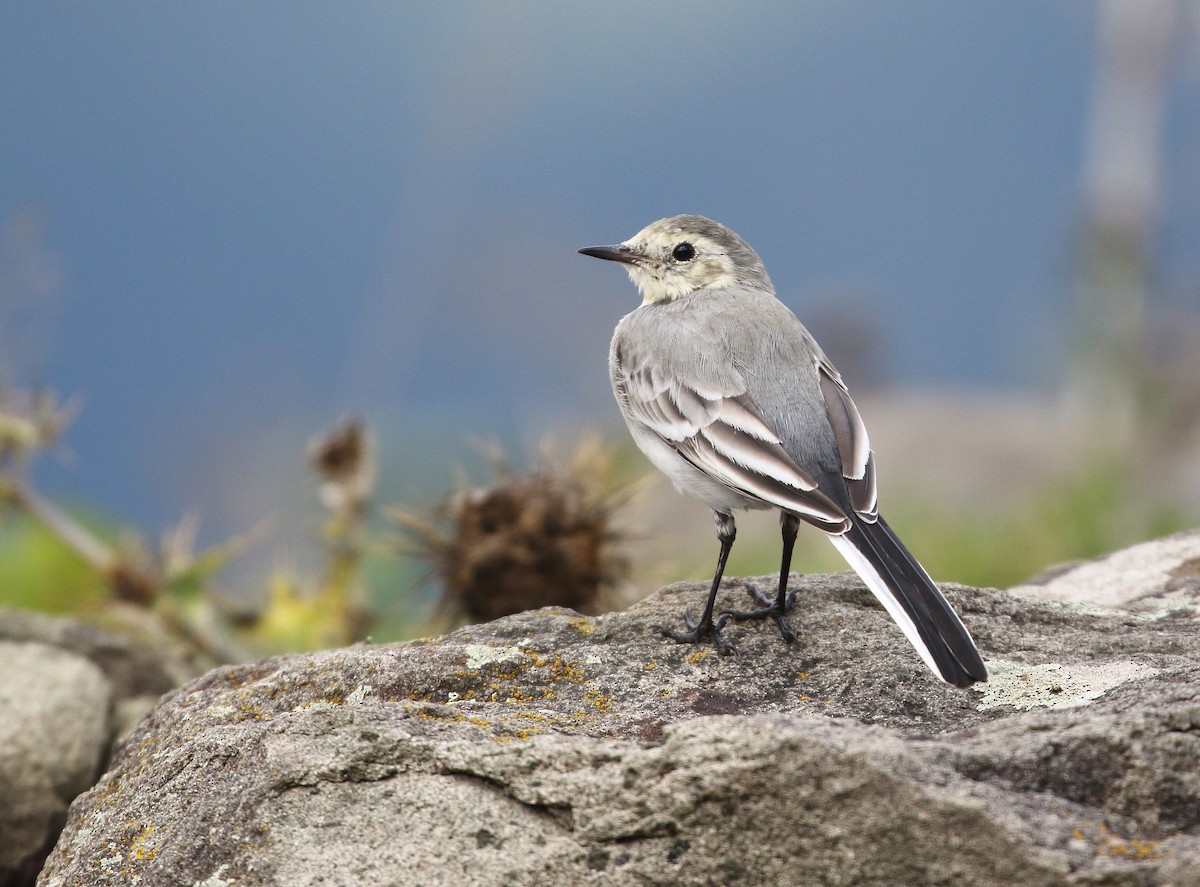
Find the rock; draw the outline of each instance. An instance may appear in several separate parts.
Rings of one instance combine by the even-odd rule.
[[[678,623],[684,604],[699,605],[706,589],[692,582],[670,586],[627,611],[589,619],[561,609],[539,610],[407,644],[347,649],[217,669],[165,698],[124,744],[107,774],[72,806],[68,825],[39,882],[44,887],[130,883],[162,885],[602,885],[810,884],[835,885],[1199,885],[1200,866],[1200,617],[1189,603],[1145,613],[1020,598],[1006,592],[944,585],[983,650],[996,679],[967,692],[938,683],[855,576],[843,574],[794,579],[801,593],[791,620],[802,640],[788,648],[771,625],[749,624],[728,629],[739,650],[732,657],[664,641],[652,626]],[[738,580],[721,594],[725,606],[745,602]],[[773,577],[750,580],[769,589]]]
[[[98,778],[110,738],[109,712],[112,704],[112,689],[101,671],[85,659],[40,643],[1,642],[0,647],[0,799],[0,868],[7,881],[29,883],[65,821],[68,802]]]
[[[1192,530],[1133,546],[1094,561],[1072,564],[1052,570],[1010,590],[1019,597],[1124,608],[1149,614],[1177,609],[1182,605],[1200,605],[1200,531]]]
[[[137,641],[76,621],[11,610],[0,611],[0,885],[33,885],[40,865],[61,831],[71,799],[94,784],[108,761],[115,736],[128,731],[154,704],[162,693],[195,674]]]

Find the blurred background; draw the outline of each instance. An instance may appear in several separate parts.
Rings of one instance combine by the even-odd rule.
[[[889,0],[818,2],[337,3],[129,3],[5,4],[0,13],[0,377],[15,417],[39,412],[23,392],[53,392],[74,417],[64,433],[6,450],[6,473],[117,549],[135,534],[161,570],[169,549],[185,560],[230,540],[196,580],[243,606],[260,607],[288,574],[293,604],[304,597],[305,576],[330,575],[331,551],[344,542],[307,451],[312,436],[353,415],[371,428],[370,499],[353,580],[382,637],[426,628],[436,588],[423,578],[435,509],[453,490],[492,483],[498,472],[472,441],[497,441],[513,474],[535,469],[547,434],[566,452],[593,431],[606,455],[576,459],[594,498],[624,489],[612,512],[627,569],[613,571],[617,599],[635,599],[669,580],[709,576],[716,548],[709,514],[656,479],[628,441],[609,390],[605,362],[612,326],[638,299],[620,270],[575,254],[577,247],[621,241],[655,218],[685,212],[709,215],[738,230],[761,254],[783,300],[809,325],[849,382],[873,436],[888,517],[938,579],[1008,586],[1052,565],[1200,522],[1200,7],[1188,0],[973,4]],[[25,495],[0,525],[0,600],[65,609],[88,573],[74,568]],[[777,524],[769,514],[742,520],[731,575],[776,570]],[[842,569],[819,534],[810,534],[796,569]],[[389,504],[408,508],[407,532],[380,515]],[[191,516],[165,549],[156,541]]]

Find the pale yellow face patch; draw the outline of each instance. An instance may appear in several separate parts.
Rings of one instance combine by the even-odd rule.
[[[703,289],[730,287],[738,282],[737,269],[733,259],[721,243],[700,233],[683,231],[669,219],[653,223],[621,245],[643,257],[640,262],[626,266],[627,272],[643,298],[643,305],[672,301]],[[691,244],[695,255],[687,261],[677,260],[672,253],[683,243]]]

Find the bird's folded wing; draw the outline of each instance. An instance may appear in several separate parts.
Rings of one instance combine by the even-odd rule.
[[[835,368],[825,359],[821,359],[817,366],[820,388],[841,459],[842,469],[854,511],[869,521],[874,521],[877,516],[877,487],[874,461],[866,428],[844,382]]]
[[[840,532],[849,525],[844,511],[832,500],[817,489],[817,483],[788,455],[780,440],[762,418],[757,406],[745,391],[727,390],[731,387],[687,382],[669,376],[653,363],[645,362],[633,367],[618,364],[617,391],[631,415],[699,469],[734,490],[796,514],[831,532]]]

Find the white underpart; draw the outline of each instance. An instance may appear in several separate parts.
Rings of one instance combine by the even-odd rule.
[[[946,680],[936,665],[931,654],[911,618],[873,566],[845,536],[829,534],[829,538],[847,562],[860,577],[898,625],[929,668],[940,680]]]
[[[698,289],[697,283],[678,271],[657,275],[637,265],[625,265],[626,271],[642,296],[644,305],[672,301],[692,293]],[[738,278],[732,273],[718,273],[706,278],[703,282],[704,288],[715,288],[730,287],[736,284]]]

